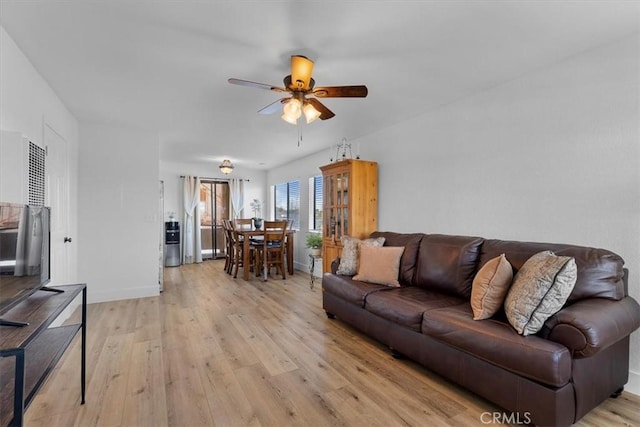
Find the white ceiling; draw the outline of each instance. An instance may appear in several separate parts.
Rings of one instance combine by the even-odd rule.
[[[454,1],[257,1],[130,1],[42,0],[20,1],[0,0],[0,22],[78,120],[116,124],[159,133],[161,159],[187,162],[208,161],[216,164],[224,158],[248,168],[267,169],[327,148],[344,138],[355,139],[608,42],[638,33],[640,1]],[[363,99],[323,99],[323,103],[337,115],[333,119],[301,125],[302,143],[297,147],[298,129],[275,116],[258,115],[255,111],[280,98],[279,93],[227,84],[230,77],[282,86],[282,78],[289,73],[289,56],[300,53],[315,61],[314,77],[317,86],[366,84],[370,95]]]

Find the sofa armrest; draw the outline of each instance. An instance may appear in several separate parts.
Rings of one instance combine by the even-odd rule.
[[[599,298],[593,298],[579,301],[561,310],[545,322],[545,337],[550,340],[565,345],[571,352],[574,358],[581,358],[588,357],[624,338],[640,327],[640,306],[632,297],[626,297],[618,301]]]
[[[340,262],[340,258],[338,257],[333,260],[331,264],[331,273],[335,275],[337,272]]]

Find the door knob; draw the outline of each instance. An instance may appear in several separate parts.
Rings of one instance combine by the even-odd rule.
[[[72,238],[68,237],[64,237],[64,243],[68,243],[72,242]]]

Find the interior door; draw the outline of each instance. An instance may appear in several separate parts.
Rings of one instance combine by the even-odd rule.
[[[69,279],[69,262],[68,245],[72,243],[72,237],[68,235],[69,201],[68,167],[67,156],[67,141],[49,126],[45,124],[44,128],[44,142],[47,149],[46,170],[46,196],[45,204],[51,207],[51,282],[55,284],[67,284]]]

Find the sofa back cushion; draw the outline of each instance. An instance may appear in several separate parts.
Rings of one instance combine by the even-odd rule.
[[[623,279],[623,268],[624,262],[621,257],[608,250],[563,244],[536,243],[487,239],[482,246],[480,257],[480,265],[497,256],[504,253],[511,264],[516,273],[531,256],[542,251],[552,251],[555,255],[573,257],[577,266],[577,280],[567,302],[574,302],[582,299],[595,297],[619,300],[625,296],[625,289]]]
[[[420,244],[414,284],[419,287],[441,291],[467,298],[471,296],[472,283],[477,267],[483,239],[478,237],[457,236],[430,234],[423,237]]]
[[[399,281],[401,285],[412,285],[414,278],[417,262],[419,245],[422,239],[425,235],[421,233],[408,234],[391,232],[384,232],[376,231],[371,234],[371,238],[385,237],[385,241],[384,246],[401,246],[405,248],[400,261],[399,274]]]

